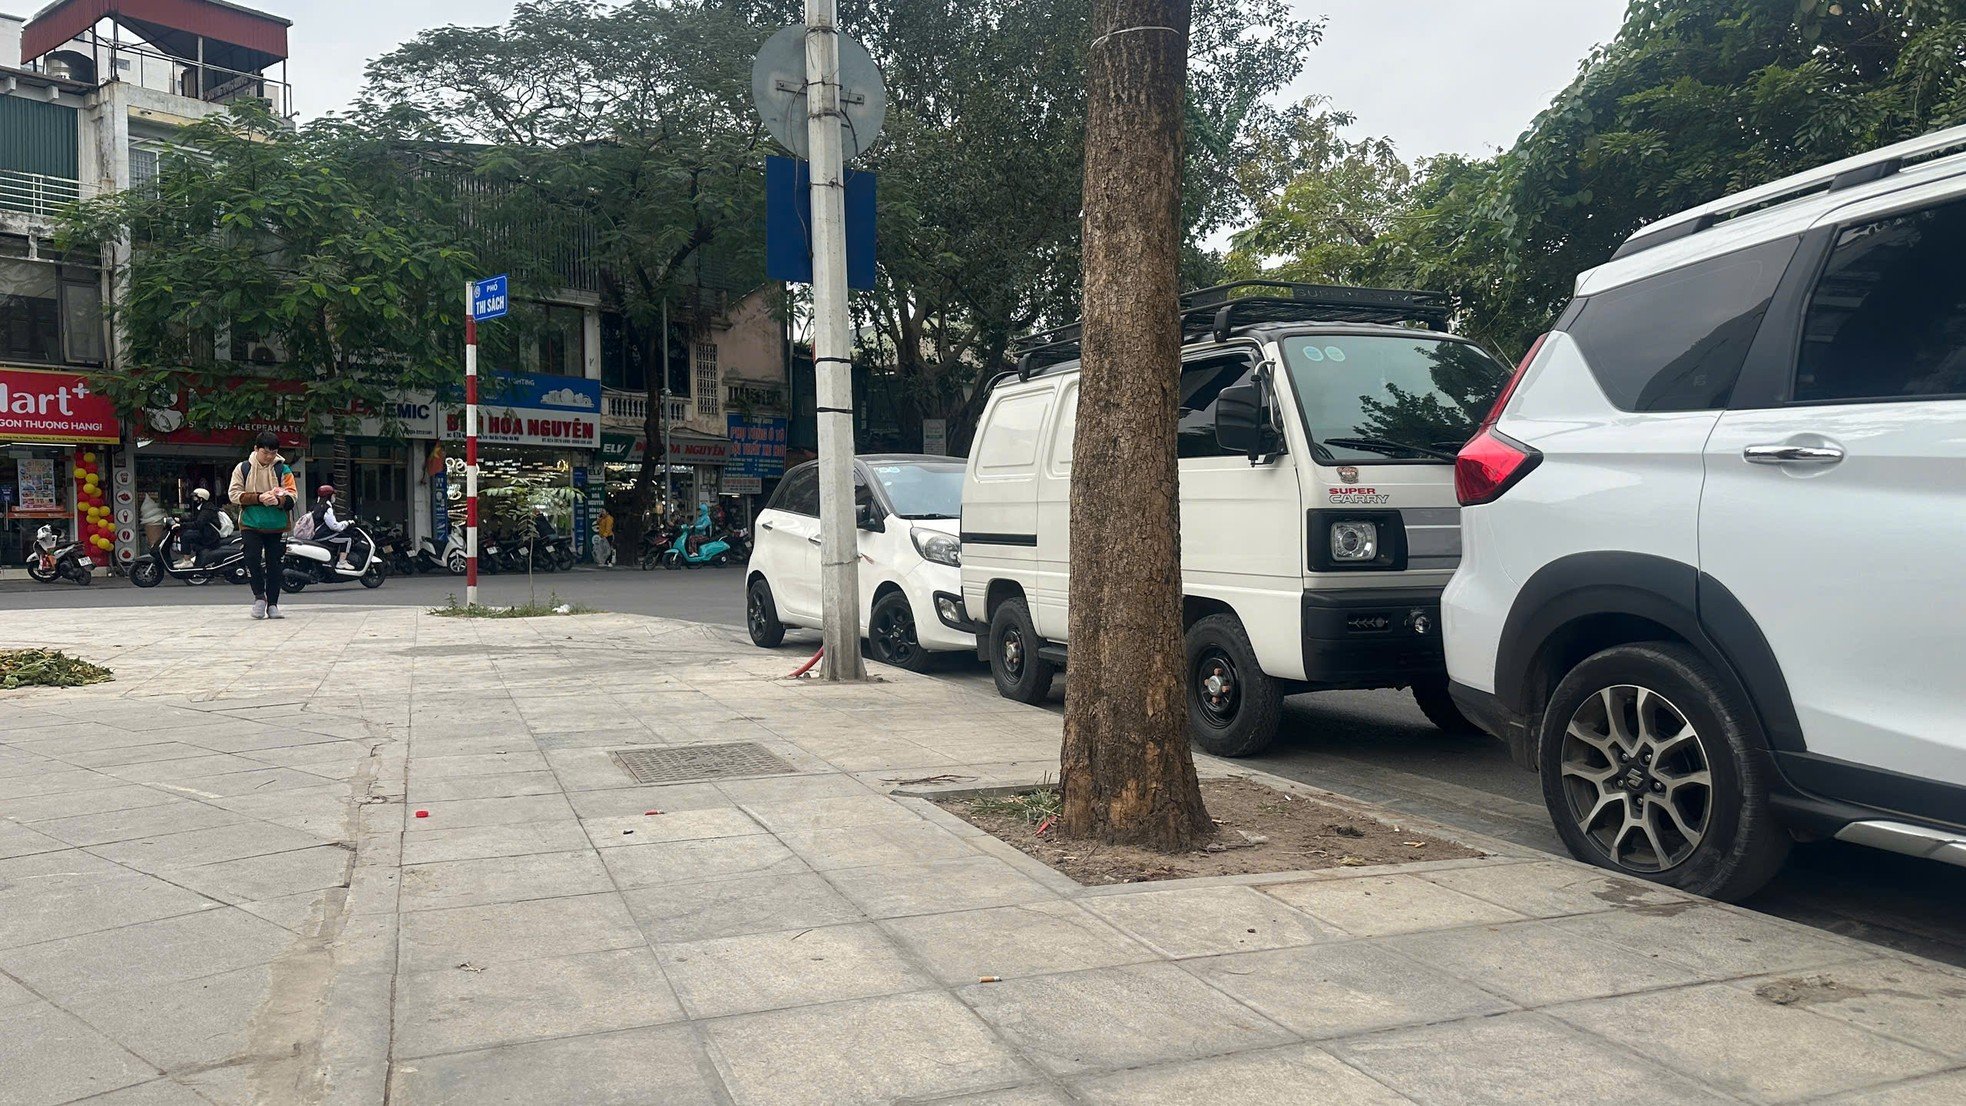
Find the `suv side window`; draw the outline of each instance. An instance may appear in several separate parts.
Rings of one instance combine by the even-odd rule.
[[[1229,456],[1244,457],[1243,451],[1224,449],[1215,437],[1215,408],[1218,397],[1224,389],[1246,382],[1254,370],[1255,360],[1247,351],[1240,351],[1231,355],[1183,364],[1180,380],[1180,405],[1177,437],[1179,458]]]
[[[811,517],[818,517],[818,471],[816,466],[807,466],[796,470],[786,477],[768,508]]]
[[[1799,238],[1787,238],[1722,255],[1589,296],[1565,332],[1579,345],[1594,377],[1614,405],[1624,411],[1655,412],[1717,409],[1725,405],[1777,286],[1799,246]]]
[[[1896,400],[1966,394],[1966,200],[1842,229],[1812,295],[1806,315],[1791,401],[1798,404]]]

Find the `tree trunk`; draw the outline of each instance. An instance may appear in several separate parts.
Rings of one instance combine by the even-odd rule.
[[[1095,0],[1089,65],[1084,210],[1084,345],[1071,494],[1070,667],[1061,771],[1064,833],[1170,851],[1189,849],[1212,833],[1189,748],[1181,600],[1176,436],[1180,342],[1178,307],[1183,100],[1191,6],[1188,0]]]

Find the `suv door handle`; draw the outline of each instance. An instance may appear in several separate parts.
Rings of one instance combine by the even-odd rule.
[[[1798,464],[1836,464],[1845,458],[1844,450],[1835,446],[1811,446],[1780,444],[1749,445],[1743,449],[1743,456],[1747,463],[1765,465]]]

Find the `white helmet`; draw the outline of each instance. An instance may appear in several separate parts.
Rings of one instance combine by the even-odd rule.
[[[211,492],[205,488],[201,487],[196,489],[192,492],[192,496],[195,501],[202,502],[211,498]]]

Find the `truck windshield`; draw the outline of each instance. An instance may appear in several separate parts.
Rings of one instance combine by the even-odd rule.
[[[900,517],[912,519],[957,519],[961,513],[961,496],[965,467],[959,459],[946,462],[870,462],[869,466]]]
[[[1489,410],[1510,375],[1506,368],[1474,344],[1428,336],[1327,334],[1284,338],[1281,346],[1316,458],[1323,463],[1365,463],[1388,460],[1450,462]]]

